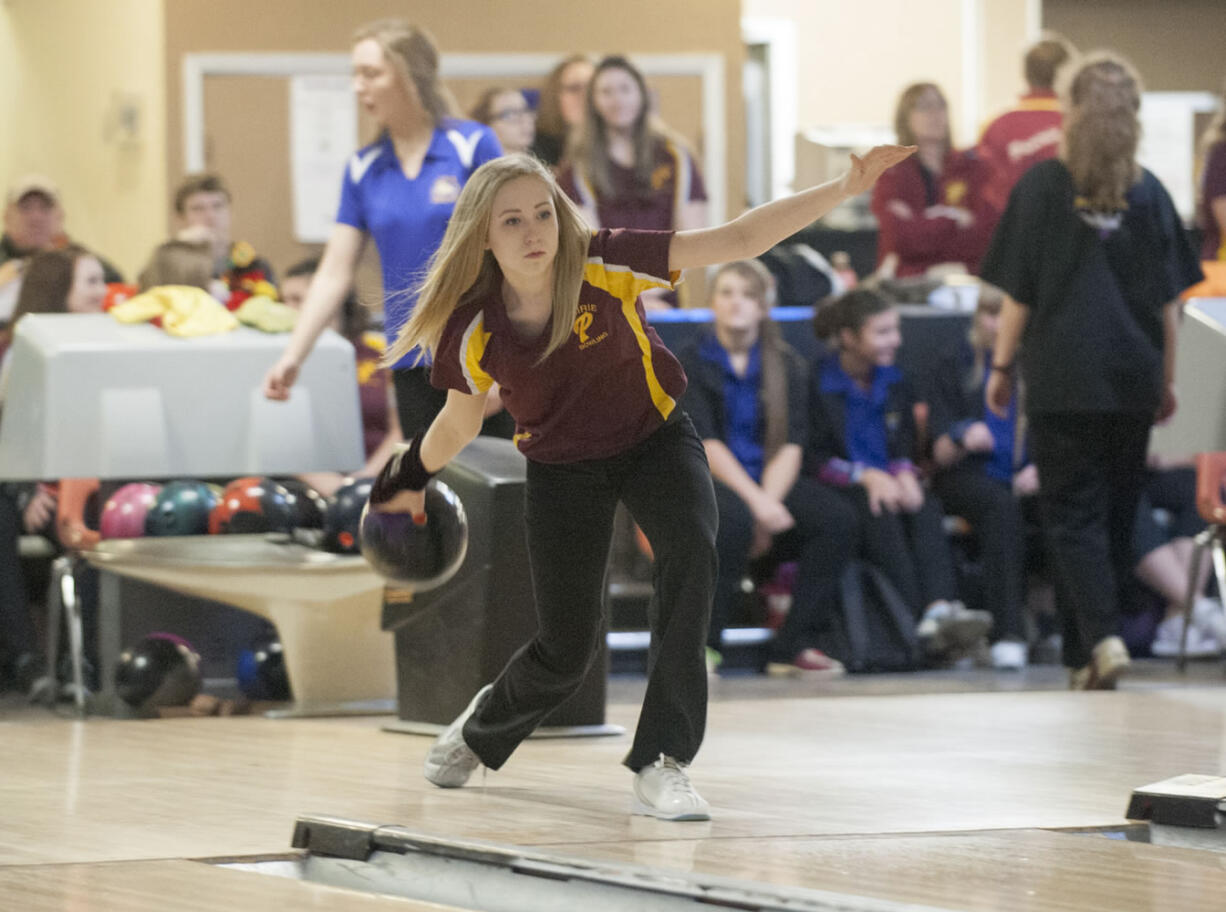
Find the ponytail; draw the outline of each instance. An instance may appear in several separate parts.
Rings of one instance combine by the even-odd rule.
[[[820,340],[837,345],[839,335],[844,329],[857,333],[869,319],[892,308],[892,302],[881,293],[870,288],[857,288],[838,297],[826,299],[817,306],[814,316],[814,332]]]

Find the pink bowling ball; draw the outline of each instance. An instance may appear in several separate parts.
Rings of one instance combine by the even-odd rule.
[[[117,490],[107,501],[103,509],[100,520],[100,535],[104,539],[140,537],[144,535],[146,514],[153,505],[161,489],[160,485],[145,483],[130,483]]]

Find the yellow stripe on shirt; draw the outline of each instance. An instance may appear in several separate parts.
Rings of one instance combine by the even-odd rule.
[[[653,403],[663,418],[667,419],[675,407],[676,401],[666,393],[657,378],[651,352],[651,345],[635,305],[635,297],[628,300],[622,298],[622,313],[635,335],[641,354],[647,387]]]
[[[484,355],[491,333],[484,330],[483,313],[479,311],[464,331],[461,349],[462,369],[472,394],[487,392],[493,384],[494,380],[481,366],[480,362]]]

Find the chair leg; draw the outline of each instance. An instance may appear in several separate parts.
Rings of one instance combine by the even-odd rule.
[[[1191,625],[1194,606],[1198,592],[1198,582],[1205,550],[1213,548],[1215,540],[1215,528],[1209,528],[1198,534],[1194,539],[1194,545],[1190,561],[1188,586],[1184,604],[1183,619],[1177,665],[1177,670],[1181,673],[1186,672],[1187,660],[1186,649],[1189,630]]]
[[[59,695],[58,668],[60,626],[63,609],[62,588],[62,577],[70,569],[70,558],[62,556],[55,559],[52,563],[47,597],[45,670],[43,675],[32,684],[28,697],[31,702],[44,702],[51,706],[55,705]]]
[[[75,575],[79,565],[77,561],[71,560],[61,579],[61,598],[64,608],[64,619],[67,626],[72,675],[72,694],[78,715],[83,717],[86,713],[86,699],[88,692],[84,679],[83,658],[84,642],[79,598],[77,594]]]

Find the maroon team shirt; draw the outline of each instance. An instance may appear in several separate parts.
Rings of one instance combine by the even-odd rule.
[[[1203,171],[1201,190],[1198,201],[1198,221],[1203,232],[1202,259],[1207,261],[1226,260],[1226,241],[1212,212],[1212,203],[1215,199],[1226,196],[1226,140],[1212,145],[1206,153]]]
[[[999,214],[985,200],[983,193],[988,169],[973,152],[951,150],[946,157],[942,173],[937,177],[926,171],[916,155],[885,171],[874,186],[871,207],[879,223],[877,265],[891,252],[898,256],[896,275],[900,277],[923,275],[929,267],[945,263],[960,262],[974,275],[991,237]],[[949,217],[939,213],[930,215],[927,211],[931,206],[950,206],[968,209],[974,216],[973,224],[963,227]]]
[[[558,181],[564,192],[578,204],[589,206],[595,210],[601,226],[647,230],[667,230],[679,228],[674,223],[675,212],[682,203],[707,201],[707,195],[702,177],[688,153],[675,143],[661,138],[655,145],[650,194],[645,198],[639,197],[636,190],[634,169],[612,164],[611,173],[614,190],[612,197],[600,196],[585,178],[579,175],[569,162],[561,169]]]
[[[980,157],[987,164],[990,174],[984,190],[987,201],[998,211],[1003,212],[1013,186],[1028,169],[1039,162],[1057,156],[1062,135],[1062,114],[1056,94],[1049,90],[1040,90],[1022,96],[1016,108],[1000,115],[984,129],[977,150]]]
[[[547,464],[609,457],[630,448],[650,435],[671,415],[687,384],[680,364],[648,324],[638,295],[650,288],[671,289],[677,276],[667,269],[672,232],[605,229],[592,234],[579,299],[579,311],[569,340],[541,364],[536,363],[547,345],[552,326],[530,341],[522,338],[510,323],[499,291],[459,307],[443,331],[433,365],[430,382],[438,388],[477,394],[499,383],[503,405],[518,425],[514,441],[524,456]]]

